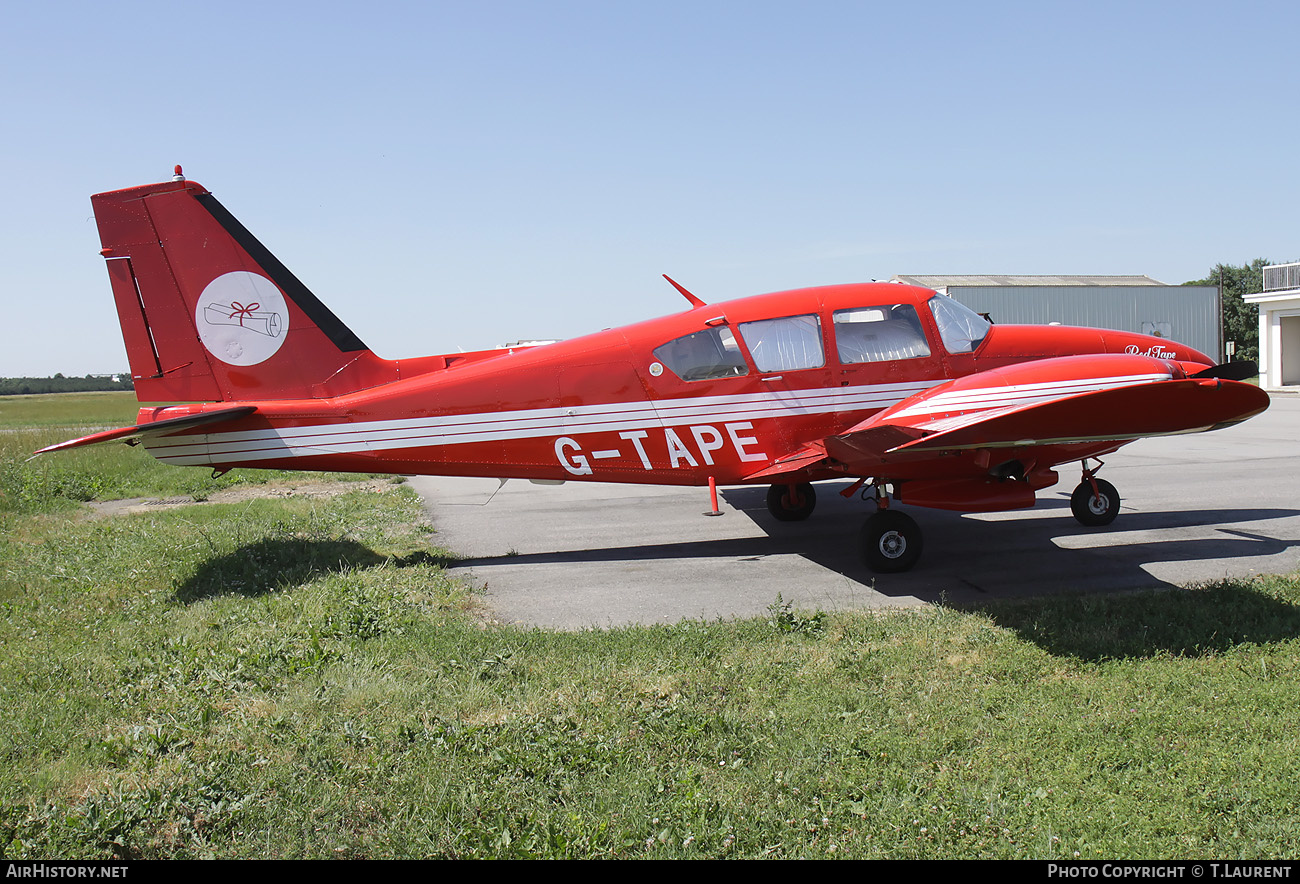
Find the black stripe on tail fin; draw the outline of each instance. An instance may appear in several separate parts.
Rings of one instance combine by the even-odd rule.
[[[276,284],[329,338],[342,353],[368,349],[363,342],[240,222],[209,192],[195,194],[195,198],[266,273]]]

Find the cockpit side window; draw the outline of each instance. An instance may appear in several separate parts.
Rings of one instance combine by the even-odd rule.
[[[928,302],[945,348],[951,355],[974,352],[987,335],[991,326],[989,322],[971,309],[947,296],[935,295]]]
[[[690,381],[742,376],[749,373],[739,346],[731,330],[725,326],[707,329],[675,339],[653,350],[654,357],[682,380]]]
[[[921,323],[915,307],[909,304],[900,304],[839,310],[834,312],[833,321],[838,357],[841,364],[850,364],[902,360],[929,356],[931,351],[925,339]]]
[[[760,372],[773,372],[818,368],[825,364],[820,325],[817,315],[805,315],[740,323],[739,330]]]

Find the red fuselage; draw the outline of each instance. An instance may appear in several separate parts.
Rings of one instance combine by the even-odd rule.
[[[236,401],[257,406],[259,413],[215,432],[147,439],[152,454],[172,463],[256,467],[688,485],[743,483],[775,461],[811,443],[842,433],[889,406],[950,380],[1010,366],[1084,354],[1134,354],[1167,376],[1181,365],[1208,367],[1214,360],[1181,344],[1128,332],[1053,326],[993,326],[969,353],[944,341],[928,302],[944,297],[923,289],[887,282],[784,291],[713,305],[579,338],[458,363],[453,355],[437,362],[448,367],[337,397],[265,401],[240,397]],[[842,318],[907,308],[913,331],[921,336],[906,351],[849,352],[843,340],[852,329]],[[665,346],[713,330],[724,330],[734,344],[729,374],[693,379],[673,371]],[[880,464],[879,481],[970,475],[971,467],[960,458],[928,456]],[[1116,441],[1037,447],[1034,458],[1041,468],[1115,449]],[[141,423],[200,410],[185,406],[141,411]],[[1017,385],[1054,384],[1058,375],[1027,368]],[[803,474],[809,480],[856,474],[822,464]],[[786,335],[764,326],[775,318],[799,318],[801,327]],[[1107,383],[1116,372],[1108,367],[1095,372],[1098,383]]]

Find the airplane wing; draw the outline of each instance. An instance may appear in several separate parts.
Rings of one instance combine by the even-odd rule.
[[[1235,424],[1266,409],[1268,396],[1253,385],[1215,379],[1171,379],[1161,382],[1076,394],[1017,408],[1003,408],[954,419],[935,421],[925,427],[929,434],[889,450],[893,452],[949,450],[1108,441],[1128,441],[1146,437],[1208,431]]]
[[[800,473],[807,468],[828,460],[825,442],[818,441],[809,444],[791,454],[778,458],[768,466],[757,472],[746,476],[746,480],[755,480],[761,478],[773,478]]]
[[[1139,355],[1101,354],[1046,359],[973,374],[927,389],[843,431],[776,461],[746,479],[792,477],[813,467],[837,465],[850,475],[879,475],[884,464],[934,457],[937,452],[984,448],[1012,448],[1103,441],[1125,442],[1144,437],[1208,431],[1244,420],[1268,408],[1268,395],[1253,385],[1225,379],[1232,373],[1210,369],[1188,377],[1182,368],[1167,361]]]
[[[165,435],[185,429],[230,421],[249,415],[257,410],[256,406],[240,406],[139,424],[134,426],[98,432],[90,435],[49,446],[34,452],[33,457],[41,454],[138,436]]]

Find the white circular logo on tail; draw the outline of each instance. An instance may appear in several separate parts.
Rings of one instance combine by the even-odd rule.
[[[227,364],[245,366],[256,365],[268,359],[278,351],[287,336],[289,314],[284,297],[278,288],[266,277],[246,271],[235,271],[220,276],[207,285],[197,302],[195,324],[203,345],[213,356]]]

